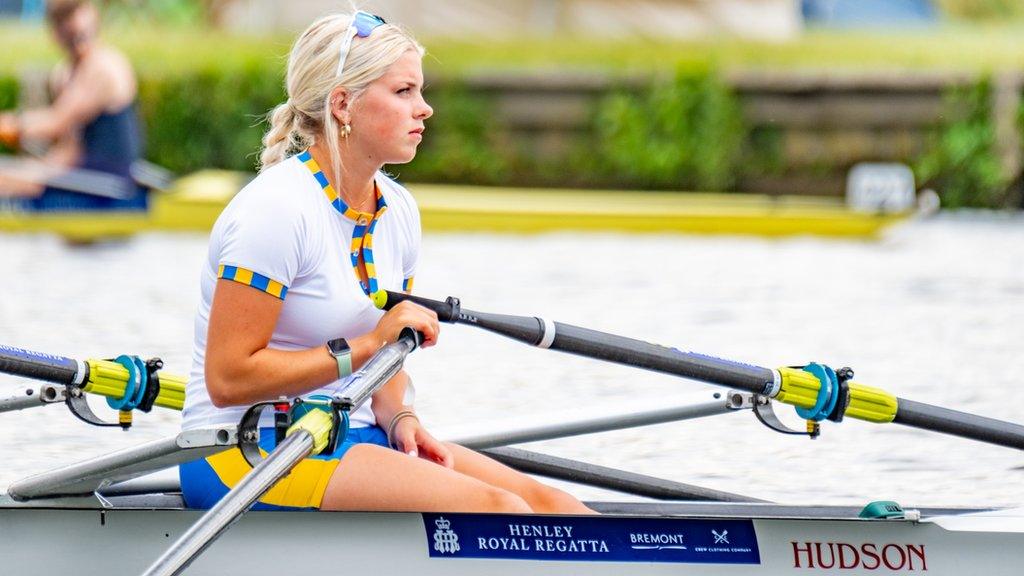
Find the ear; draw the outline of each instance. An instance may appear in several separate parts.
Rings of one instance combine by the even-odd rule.
[[[351,124],[351,114],[350,107],[352,99],[350,94],[346,88],[341,87],[337,87],[330,93],[330,103],[331,115],[342,124]]]

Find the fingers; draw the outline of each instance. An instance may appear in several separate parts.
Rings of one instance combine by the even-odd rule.
[[[435,344],[439,335],[440,327],[436,313],[428,309],[408,301],[404,301],[395,306],[382,317],[379,323],[378,328],[386,341],[390,343],[396,340],[402,329],[409,327],[414,329],[423,335],[421,346],[428,347]]]
[[[454,469],[454,456],[450,449],[444,444],[435,439],[432,435],[423,431],[420,443],[421,454],[425,457],[444,467]]]
[[[0,143],[2,143],[6,146],[12,148],[18,148],[19,140],[19,130],[17,124],[10,115],[5,115],[0,118]]]
[[[416,438],[416,431],[415,427],[409,426],[399,426],[395,432],[394,444],[396,449],[415,458],[419,455],[419,451]]]

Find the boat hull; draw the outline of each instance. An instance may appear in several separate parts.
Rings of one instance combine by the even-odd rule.
[[[520,189],[426,185],[411,186],[420,210],[425,231],[537,233],[556,231],[609,231],[643,233],[733,234],[775,237],[779,236],[810,235],[841,237],[874,237],[891,224],[907,218],[909,214],[877,214],[852,211],[836,199],[724,194]],[[0,232],[51,232],[76,242],[87,242],[151,231],[183,231],[208,232],[231,197],[245,184],[246,176],[235,172],[205,171],[187,177],[172,191],[152,194],[150,212],[0,213]]]
[[[1024,557],[1024,532],[977,529],[949,530],[933,522],[820,518],[775,518],[627,515],[579,517],[388,513],[250,512],[205,551],[186,572],[191,576],[219,576],[288,573],[346,574],[359,573],[436,575],[467,574],[681,574],[797,573],[839,571],[845,574],[907,573],[1017,575]],[[201,516],[199,512],[176,509],[68,509],[15,506],[0,508],[0,553],[6,574],[44,576],[132,574],[140,573]],[[722,539],[714,547],[741,552],[702,558],[697,548],[710,537]],[[466,556],[447,552],[454,541]],[[750,525],[752,535],[744,535],[742,525]],[[569,545],[573,539],[589,543]]]

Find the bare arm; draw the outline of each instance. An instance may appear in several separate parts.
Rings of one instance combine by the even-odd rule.
[[[275,399],[282,395],[294,397],[330,383],[338,378],[337,364],[324,345],[300,351],[285,351],[267,348],[284,301],[240,283],[218,279],[210,314],[205,369],[207,388],[214,405],[220,407],[251,404],[256,402]],[[436,314],[418,306],[397,306],[386,314],[371,332],[349,340],[354,368],[362,365],[385,343],[394,341],[404,327],[413,327],[426,335],[424,346],[433,345],[439,331]]]
[[[77,133],[68,133],[53,143],[47,151],[43,161],[50,166],[69,168],[77,165],[82,155],[82,147]]]
[[[59,139],[70,133],[75,133],[110,106],[113,95],[113,87],[117,85],[114,68],[106,59],[97,58],[82,64],[83,68],[66,82],[52,105],[48,107],[25,111],[19,118],[20,139],[36,139],[50,141]]]
[[[403,369],[397,374],[382,388],[373,396],[372,408],[378,425],[386,429],[394,415],[403,410],[412,410],[413,406],[404,404],[405,393],[409,377]]]

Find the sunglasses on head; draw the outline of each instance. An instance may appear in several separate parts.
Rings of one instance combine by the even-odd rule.
[[[336,75],[337,79],[342,76],[347,56],[350,50],[353,39],[357,36],[361,38],[365,38],[369,36],[374,29],[386,23],[384,19],[379,16],[371,14],[361,11],[357,11],[354,16],[352,22],[346,31],[339,52],[339,60]]]

